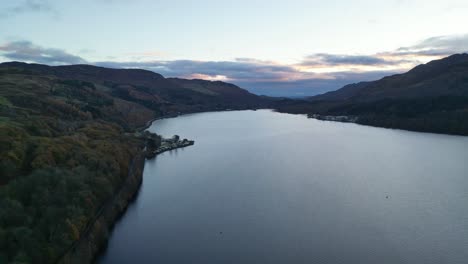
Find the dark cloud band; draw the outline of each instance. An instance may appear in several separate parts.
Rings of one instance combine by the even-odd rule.
[[[34,12],[39,13],[46,13],[51,14],[55,16],[59,15],[58,14],[57,10],[54,9],[47,0],[24,0],[20,1],[16,1],[15,5],[5,9],[5,10],[0,11],[0,18],[3,18],[12,16],[24,13]]]
[[[11,60],[15,60],[40,63],[52,65],[67,64],[79,64],[86,63],[86,60],[78,56],[73,55],[66,52],[64,50],[51,48],[45,48],[35,45],[31,42],[27,41],[17,41],[15,42],[11,42],[3,46],[0,46],[0,51],[3,52],[2,56],[6,58]]]

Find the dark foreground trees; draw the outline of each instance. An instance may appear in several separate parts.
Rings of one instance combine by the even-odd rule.
[[[142,148],[145,142],[129,130],[142,122],[132,124],[121,116],[122,102],[115,104],[112,98],[98,93],[93,84],[75,81],[64,81],[38,76],[27,76],[3,73],[0,77],[0,263],[54,263],[74,241],[79,240],[87,226],[105,202],[110,199],[126,178],[131,160]]]

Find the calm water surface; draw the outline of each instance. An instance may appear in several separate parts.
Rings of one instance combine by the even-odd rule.
[[[195,146],[166,153],[146,162],[142,187],[138,197],[115,227],[107,249],[97,262],[101,263],[256,263],[350,263],[369,264],[402,263],[420,264],[445,263],[468,263],[468,137],[461,137],[411,132],[308,119],[303,116],[276,113],[268,110],[193,114],[154,122],[149,130],[169,137],[175,134],[197,141]]]

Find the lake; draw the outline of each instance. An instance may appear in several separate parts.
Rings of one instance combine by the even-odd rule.
[[[115,227],[106,250],[98,260],[99,263],[290,263],[351,263],[362,264],[425,263],[468,263],[468,137],[413,132],[310,119],[302,115],[281,114],[269,110],[202,113],[155,121],[149,129],[166,137],[176,134],[196,141],[193,146],[164,153],[146,162],[142,187],[136,200]]]

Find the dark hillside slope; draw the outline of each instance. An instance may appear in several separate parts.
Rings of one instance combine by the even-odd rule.
[[[468,54],[456,54],[443,59],[432,61],[426,64],[419,65],[406,73],[389,76],[373,82],[364,82],[347,85],[338,90],[308,98],[314,101],[324,100],[325,101],[341,101],[345,100],[364,101],[370,101],[391,98],[406,98],[429,97],[450,95],[461,96],[468,96],[468,78],[467,74],[468,70]]]
[[[426,97],[449,96],[468,96],[468,54],[458,54],[439,60],[432,61],[426,64],[420,65],[406,73],[387,77],[375,82],[371,82],[358,91],[352,98],[352,100],[363,101],[372,101],[389,98],[415,98]]]
[[[350,99],[356,95],[359,91],[368,85],[369,85],[369,82],[359,82],[361,83],[349,84],[347,85],[338,90],[329,92],[311,97],[308,98],[308,100],[313,101],[341,101]]]

